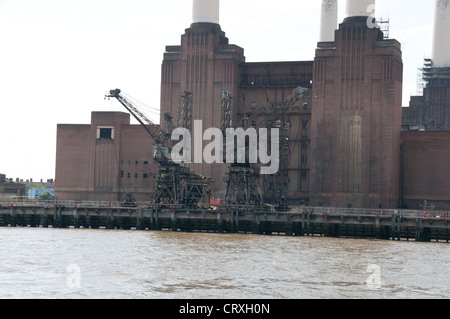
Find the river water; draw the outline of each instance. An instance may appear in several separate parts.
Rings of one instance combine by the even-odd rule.
[[[445,243],[428,243],[309,237],[260,236],[250,235],[159,232],[142,231],[24,228],[0,228],[0,299],[7,299],[91,299],[95,298],[106,299],[283,299],[357,299],[361,298],[382,299],[416,298],[437,299],[450,298],[450,246]]]

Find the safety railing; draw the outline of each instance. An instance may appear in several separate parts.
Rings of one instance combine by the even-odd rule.
[[[24,198],[15,198],[13,199],[0,199],[0,204],[2,207],[17,206],[26,206],[24,207],[33,206],[46,206],[44,207],[53,206],[78,207],[122,207],[122,202],[118,201],[79,201],[69,200],[65,201],[57,200],[40,200]],[[144,207],[150,205],[150,202],[139,202],[137,207]]]
[[[450,218],[450,211],[440,210],[432,209],[434,210],[414,210],[392,209],[368,209],[348,208],[326,207],[294,206],[288,213],[309,213],[335,215],[346,215],[390,217],[394,216],[413,217],[438,218]],[[97,207],[104,208],[108,207],[115,208],[122,208],[122,202],[118,201],[66,201],[54,200],[48,201],[31,199],[25,198],[0,199],[0,207],[23,206],[31,206],[46,207],[63,206],[67,208],[93,208]],[[151,205],[151,202],[138,202],[136,207],[147,207]]]
[[[293,207],[291,212],[305,212],[318,213],[332,215],[356,215],[360,216],[364,215],[369,216],[392,217],[392,216],[415,217],[442,218],[449,218],[450,211],[440,210],[415,210],[393,209],[368,209],[348,208],[326,207],[315,207],[301,206],[299,207]]]

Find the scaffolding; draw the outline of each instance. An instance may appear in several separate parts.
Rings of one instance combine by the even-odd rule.
[[[422,75],[420,82],[423,86],[424,89],[428,84],[432,86],[443,86],[447,87],[450,86],[450,67],[436,67],[433,62],[431,58],[425,58],[424,63],[422,68],[418,68]]]

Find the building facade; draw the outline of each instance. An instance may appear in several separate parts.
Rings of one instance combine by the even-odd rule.
[[[346,19],[337,25],[337,0],[323,0],[320,38],[312,61],[247,62],[242,47],[230,43],[220,25],[218,0],[193,0],[193,22],[181,37],[180,44],[166,46],[161,70],[161,126],[166,112],[176,117],[180,112],[187,91],[192,95],[192,120],[202,120],[202,133],[209,128],[221,128],[222,96],[227,91],[232,97],[231,116],[233,125],[239,127],[242,119],[248,117],[250,124],[259,123],[288,99],[294,89],[301,87],[308,88],[310,93],[300,98],[277,123],[281,133],[280,166],[278,174],[261,177],[265,202],[275,203],[285,196],[292,205],[302,205],[382,209],[405,207],[416,209],[425,201],[435,201],[436,207],[450,208],[449,144],[450,102],[448,52],[441,50],[441,44],[450,42],[449,37],[438,32],[433,58],[439,65],[432,64],[423,70],[427,81],[423,96],[413,97],[409,108],[402,108],[403,68],[400,42],[385,37],[371,15],[374,0],[347,0]],[[138,200],[147,200],[151,195],[154,181],[151,177],[156,169],[151,159],[152,141],[141,127],[130,125],[129,114],[92,112],[91,125],[58,125],[56,181],[56,195],[58,199],[99,200],[119,200],[125,193],[138,193]],[[212,198],[225,198],[227,164],[189,164],[191,170],[214,179]],[[441,0],[436,0],[436,24],[446,27],[450,14],[443,15],[448,9]]]
[[[313,61],[288,62],[246,63],[243,49],[236,45],[231,44],[221,29],[217,16],[219,1],[194,1],[193,23],[181,38],[181,45],[167,46],[162,64],[161,93],[161,123],[164,122],[163,112],[178,114],[184,92],[192,92],[192,119],[202,121],[203,130],[221,127],[222,92],[229,92],[232,97],[232,122],[238,126],[247,113],[251,113],[250,121],[258,122],[275,108],[280,106],[299,86],[311,88]],[[305,97],[294,106],[283,121],[282,135],[288,142],[289,151],[281,160],[281,168],[278,174],[263,178],[261,182],[266,192],[266,200],[274,201],[282,196],[289,196],[291,200],[299,202],[307,200],[309,191],[309,165],[307,151],[310,139],[309,134],[311,107],[310,97]],[[213,179],[213,197],[224,199],[226,186],[224,176],[228,169],[228,164],[189,164],[190,168],[199,173]]]
[[[95,201],[102,201],[121,202],[128,193],[132,193],[140,201],[151,201],[151,196],[154,183],[153,175],[157,169],[153,161],[153,142],[145,130],[139,125],[130,125],[130,114],[119,112],[92,112],[91,124],[83,125],[58,125],[57,140],[56,176],[55,180],[56,200]]]
[[[11,180],[6,178],[6,175],[2,174],[0,174],[0,200],[19,199],[23,199],[26,194],[26,184],[17,182],[16,183]]]
[[[435,0],[435,15],[432,54],[431,58],[425,59],[422,71],[423,94],[411,97],[409,107],[403,108],[402,139],[402,205],[406,207],[416,207],[426,202],[440,209],[450,209],[450,165],[448,159],[450,152],[449,136],[450,131],[450,5],[448,1]]]
[[[384,39],[383,34],[378,28],[370,28],[367,24],[367,17],[347,17],[336,32],[334,42],[319,43],[314,64],[313,95],[316,97],[313,102],[312,117],[312,132],[311,205],[322,206],[385,208],[397,207],[399,200],[400,137],[401,126],[403,65],[400,44],[394,40]]]

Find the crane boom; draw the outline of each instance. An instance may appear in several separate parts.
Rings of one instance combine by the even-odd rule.
[[[148,118],[125,97],[121,93],[121,89],[116,89],[110,91],[104,98],[115,98],[128,110],[147,132],[155,142],[154,149],[154,158],[158,163],[158,171],[155,175],[156,180],[154,190],[154,196],[153,203],[161,207],[176,207],[197,208],[201,206],[209,207],[211,179],[192,172],[187,168],[173,161],[170,154],[172,149],[171,133],[175,128],[173,121],[173,117],[167,112],[163,114],[166,125],[166,132]]]
[[[154,139],[156,143],[160,142],[160,138],[161,134],[154,123],[150,120],[139,110],[129,101],[121,95],[121,89],[116,89],[110,91],[106,96],[106,98],[116,98],[133,116],[144,128],[150,136]],[[153,130],[148,129],[148,125],[152,126]]]
[[[169,134],[163,131],[155,124],[149,119],[137,108],[127,99],[122,95],[120,89],[117,89],[109,91],[105,98],[114,98],[118,100],[133,116],[141,125],[151,137],[155,142],[155,147],[154,154],[155,158],[159,161],[170,161],[169,157],[169,153],[171,148],[170,142],[170,138]],[[171,118],[169,114],[165,114],[165,118],[167,122]]]
[[[299,87],[295,88],[289,97],[280,107],[275,109],[274,111],[267,115],[266,119],[261,122],[257,127],[264,127],[269,128],[273,127],[274,123],[282,117],[302,96],[306,95],[309,91],[307,88]]]

